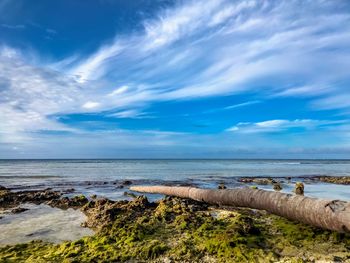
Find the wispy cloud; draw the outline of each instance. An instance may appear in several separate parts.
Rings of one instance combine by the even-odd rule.
[[[1,24],[1,27],[9,29],[22,30],[26,28],[26,26],[22,24],[11,25],[9,24]]]
[[[134,97],[132,90],[123,96],[134,103],[176,99],[182,99],[240,93],[252,90],[273,95],[288,96],[319,95],[328,96],[330,90],[341,93],[345,90],[337,84],[340,80],[350,82],[346,68],[350,67],[350,54],[345,48],[350,42],[350,15],[346,10],[347,4],[344,0],[336,4],[331,1],[301,2],[303,1],[249,1],[233,2],[221,0],[212,2],[192,1],[180,4],[176,7],[161,12],[157,18],[145,22],[144,31],[127,36],[116,37],[110,44],[106,44],[89,57],[67,67],[68,72],[78,77],[80,82],[104,79],[106,90],[118,83],[122,85],[143,86],[142,96]],[[301,4],[304,12],[299,14]],[[101,100],[103,100],[103,89],[101,91]],[[267,90],[264,85],[270,85]]]
[[[133,109],[129,110],[123,110],[113,113],[107,115],[105,115],[109,117],[124,118],[141,119],[146,119],[153,118],[152,116],[145,112],[143,112],[137,109]]]
[[[325,84],[321,84],[319,85],[309,86],[307,85],[305,86],[288,88],[280,92],[278,92],[273,96],[280,97],[314,97],[323,95],[327,94],[328,95],[332,92],[333,92],[337,91],[335,87],[327,86],[322,86]]]
[[[77,77],[77,80],[82,83],[87,82],[85,81],[97,79],[101,77],[105,74],[106,69],[104,65],[109,60],[116,56],[121,52],[122,48],[118,43],[114,43],[111,45],[107,45],[102,47],[94,54],[84,61],[75,66],[69,73]]]
[[[10,48],[1,48],[0,53],[0,119],[2,123],[0,127],[1,141],[5,142],[12,141],[18,141],[18,139],[27,137],[32,132],[40,130],[73,130],[63,125],[50,117],[53,114],[64,111],[73,111],[80,96],[79,91],[79,87],[70,79],[58,73],[29,65],[23,60],[21,52]]]
[[[288,130],[295,128],[310,129],[316,129],[327,127],[331,127],[335,125],[342,125],[350,122],[346,120],[338,120],[336,121],[322,120],[303,119],[289,120],[277,119],[275,120],[271,120],[260,122],[253,123],[249,122],[242,122],[228,129],[226,131],[245,133],[269,133],[280,132]]]
[[[213,109],[205,111],[203,112],[206,113],[212,113],[222,111],[235,109],[240,108],[257,104],[261,103],[261,101],[253,100],[255,101],[249,101],[232,105],[220,108]]]

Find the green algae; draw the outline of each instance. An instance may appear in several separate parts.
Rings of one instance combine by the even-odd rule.
[[[166,259],[171,261],[194,262],[310,262],[317,260],[350,260],[350,235],[326,231],[262,212],[248,209],[241,209],[227,210],[207,207],[206,205],[192,201],[175,198],[165,198],[156,204],[150,203],[143,197],[138,197],[132,202],[123,201],[115,203],[105,201],[91,201],[82,209],[90,216],[89,211],[93,211],[94,226],[97,232],[94,236],[83,238],[73,242],[67,242],[57,245],[37,241],[13,246],[0,247],[0,262],[123,262],[127,261],[140,262],[162,262]]]
[[[350,177],[348,176],[341,176],[343,177],[337,176],[317,176],[313,178],[316,179],[322,182],[337,184],[341,184],[348,185],[350,184]]]
[[[301,182],[296,182],[294,192],[298,195],[304,195],[304,184]]]

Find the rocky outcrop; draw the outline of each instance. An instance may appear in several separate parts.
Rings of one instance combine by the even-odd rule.
[[[64,209],[72,208],[77,209],[83,206],[88,203],[88,199],[84,195],[80,195],[72,197],[62,197],[63,193],[59,191],[54,191],[49,189],[43,190],[29,191],[25,191],[13,192],[6,188],[0,191],[0,209],[8,209],[15,208],[11,210],[14,213],[24,212],[23,208],[18,207],[22,204],[31,203],[39,205],[44,203],[53,207]]]
[[[86,204],[83,209],[88,216],[88,225],[99,228],[95,235],[70,242],[65,242],[61,244],[50,244],[42,242],[33,242],[0,248],[0,258],[5,262],[158,262],[233,262],[348,262],[350,258],[350,236],[305,225],[263,212],[249,209],[227,208],[208,206],[200,202],[173,197],[167,197],[155,203],[150,203],[145,197],[141,196],[131,201],[113,201],[106,199],[99,199],[93,200]]]
[[[328,183],[339,184],[350,185],[350,177],[348,176],[336,177],[338,176],[319,176],[314,178],[319,180],[319,181]]]
[[[59,199],[53,199],[45,203],[53,207],[64,209],[73,208],[73,209],[77,209],[82,207],[89,202],[87,198],[83,195],[79,195],[71,198],[67,197],[63,197]]]
[[[89,202],[81,209],[87,217],[87,221],[83,225],[83,226],[92,228],[96,230],[100,229],[114,221],[119,214],[127,212],[131,212],[135,214],[140,214],[144,213],[146,209],[152,207],[153,205],[149,203],[146,197],[142,196],[139,196],[130,202],[125,200],[119,201],[113,201],[105,198],[93,200]]]
[[[29,209],[21,207],[18,207],[13,209],[12,208],[11,213],[16,214],[18,214],[26,211],[29,210]]]
[[[24,203],[29,203],[40,204],[51,200],[58,199],[60,198],[62,194],[58,191],[46,190],[28,191],[24,191],[14,192],[7,189],[5,190],[0,191],[0,208],[5,209],[12,208]]]
[[[251,177],[242,177],[238,179],[238,182],[245,183],[254,183],[260,185],[271,185],[278,182],[275,179],[267,177],[268,178]]]

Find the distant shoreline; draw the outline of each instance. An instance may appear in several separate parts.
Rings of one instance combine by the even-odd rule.
[[[11,159],[0,158],[0,161],[37,161],[35,160],[42,161],[73,161],[77,160],[77,161],[81,160],[88,161],[102,160],[129,161],[134,161],[132,160],[141,161],[181,161],[202,161],[200,160],[207,161],[301,161],[299,160],[306,161],[329,161],[327,160],[336,161],[350,161],[350,159],[328,158],[270,158],[47,158],[43,159],[37,158],[27,158],[21,159],[15,158]]]

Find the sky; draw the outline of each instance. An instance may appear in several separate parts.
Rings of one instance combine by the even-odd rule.
[[[350,158],[350,2],[346,0],[178,0],[68,0],[52,1],[0,0],[0,158],[247,158]]]

